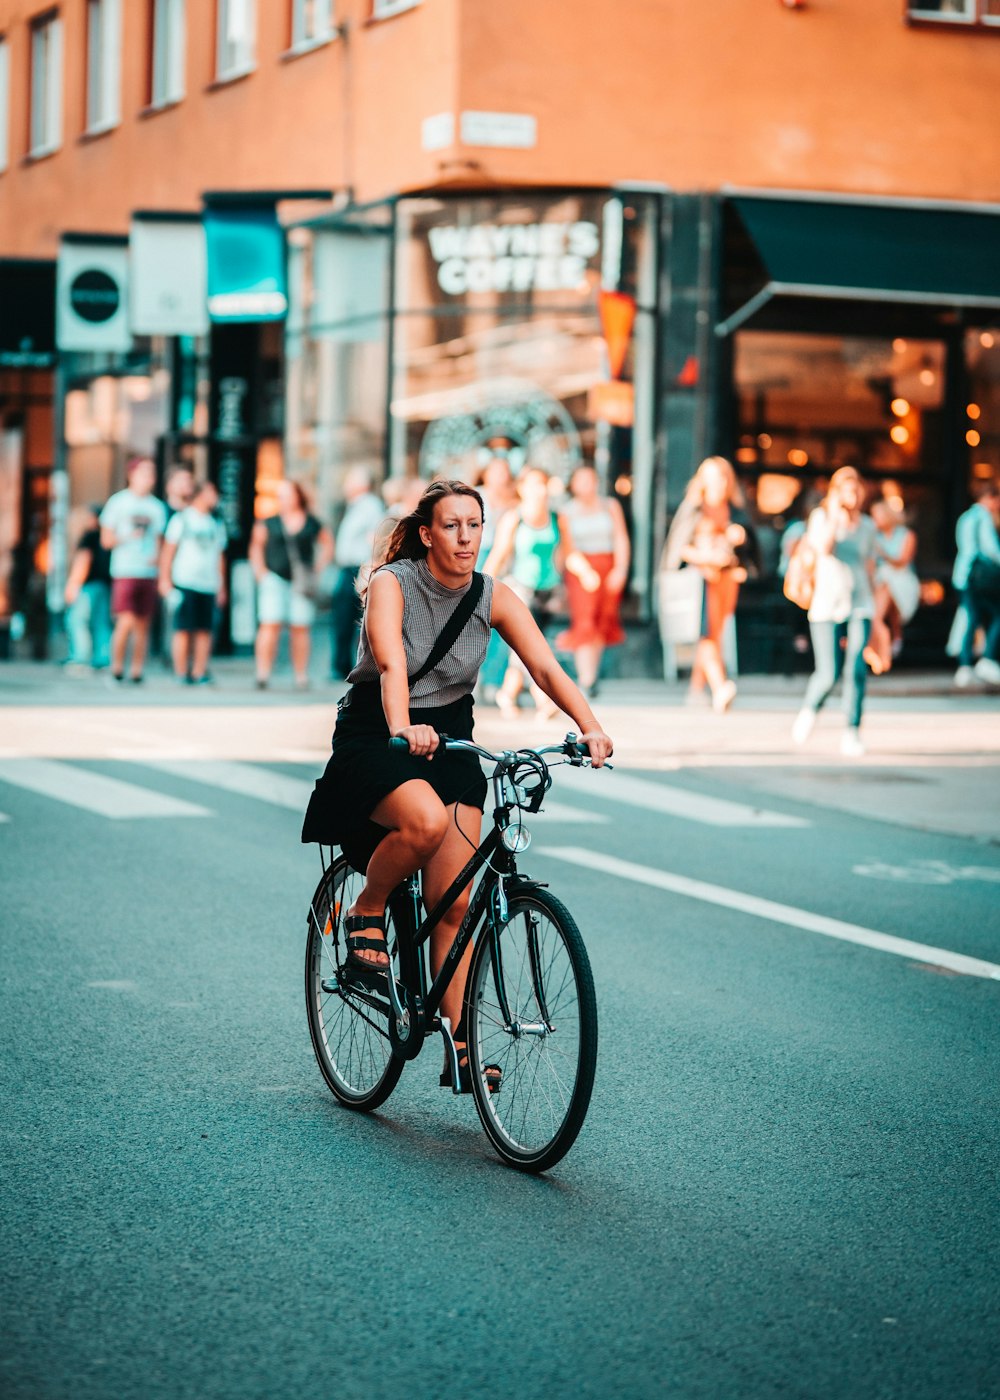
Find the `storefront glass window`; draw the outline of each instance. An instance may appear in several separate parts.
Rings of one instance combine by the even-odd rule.
[[[919,534],[922,566],[939,573],[947,564],[937,526],[945,512],[947,490],[943,433],[945,350],[940,341],[746,331],[736,335],[734,369],[739,429],[735,459],[755,512],[765,575],[777,570],[780,536],[785,527],[819,499],[833,470],[853,464],[865,478],[872,494],[883,494],[905,511]]]

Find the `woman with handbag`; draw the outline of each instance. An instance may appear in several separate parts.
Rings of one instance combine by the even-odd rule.
[[[824,503],[811,513],[804,539],[796,549],[796,555],[807,550],[814,563],[808,615],[815,667],[791,735],[796,744],[805,744],[814,727],[817,714],[843,672],[845,677],[844,706],[847,726],[841,742],[841,752],[846,756],[859,756],[865,751],[860,736],[867,670],[864,653],[870,638],[874,606],[873,585],[877,552],[877,531],[873,520],[862,512],[864,489],[860,474],[852,467],[842,467],[833,474]]]
[[[249,547],[249,560],[258,584],[257,606],[258,624],[255,647],[256,683],[258,690],[268,687],[278,648],[282,627],[288,625],[290,653],[297,689],[307,690],[311,636],[319,576],[333,558],[333,539],[317,518],[309,512],[306,493],[298,482],[283,479],[277,486],[277,514],[254,524]]]
[[[737,553],[748,541],[745,527],[733,519],[733,509],[742,506],[743,499],[732,465],[722,457],[710,457],[702,461],[691,480],[670,529],[665,550],[664,567],[671,570],[686,566],[697,570],[704,583],[701,619],[688,698],[697,699],[708,682],[715,711],[725,713],[736,696],[736,684],[727,676],[722,650],[724,629],[736,608],[740,585],[748,575]]]
[[[302,840],[339,844],[354,867],[365,872],[366,882],[345,920],[351,975],[376,986],[388,965],[385,936],[385,907],[391,891],[412,873],[422,869],[424,903],[432,908],[466,864],[471,849],[478,845],[488,784],[476,756],[442,749],[438,737],[472,738],[473,694],[492,630],[498,631],[520,659],[536,685],[573,719],[597,767],[612,755],[612,742],[600,727],[582,693],[561,668],[526,606],[509,587],[475,570],[483,523],[482,499],[473,488],[460,481],[435,481],[427,488],[414,511],[398,523],[389,541],[385,561],[373,571],[368,585],[358,661],[348,677],[352,687],[339,705],[332,755],[308,809]],[[470,948],[441,1005],[455,1027],[463,1092],[470,1088],[461,1018]],[[469,891],[454,904],[431,935],[431,970],[436,974],[464,916]],[[407,739],[408,753],[389,749],[390,735]],[[451,1088],[450,1070],[441,1081]]]

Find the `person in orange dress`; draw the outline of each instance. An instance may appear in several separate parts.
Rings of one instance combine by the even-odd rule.
[[[573,652],[578,683],[585,696],[592,697],[596,694],[603,652],[607,646],[622,644],[625,635],[621,623],[620,608],[630,562],[630,543],[623,511],[618,501],[600,495],[597,471],[587,464],[576,469],[570,479],[570,499],[560,516],[561,533],[568,547],[563,566],[570,620],[569,628],[557,638],[556,646]]]

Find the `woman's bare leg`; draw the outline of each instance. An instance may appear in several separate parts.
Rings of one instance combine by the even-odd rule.
[[[272,672],[277,652],[280,635],[280,624],[259,623],[255,641],[256,678],[259,682],[268,680]]]
[[[301,686],[307,681],[311,639],[309,627],[291,626],[289,630],[290,636],[290,652],[293,669],[296,680]]]
[[[186,631],[176,630],[173,635],[171,646],[174,674],[179,679],[184,679],[189,672],[191,634]]]
[[[120,676],[124,672],[128,642],[133,630],[136,619],[132,613],[123,612],[116,617],[111,646],[111,668],[114,675]]]
[[[347,913],[372,916],[383,915],[389,895],[402,881],[427,864],[439,848],[448,828],[449,814],[430,784],[418,779],[407,781],[381,801],[372,812],[372,820],[390,830],[378,845],[368,865],[365,884]],[[387,962],[386,955],[364,949],[357,955],[364,960],[383,965]]]
[[[436,852],[424,866],[423,883],[425,906],[429,910],[445,893],[480,842],[483,814],[478,808],[457,804],[448,810],[448,828]],[[470,885],[449,910],[431,936],[431,973],[436,976],[442,965],[468,907]],[[472,954],[472,945],[470,941],[442,999],[441,1013],[449,1018],[456,1037],[462,1015],[467,977]]]
[[[575,654],[575,661],[578,683],[585,692],[593,688],[598,678],[603,650],[603,645],[598,642],[579,647]]]
[[[193,656],[191,668],[192,679],[198,680],[206,675],[211,654],[212,636],[211,631],[198,631],[193,636]]]

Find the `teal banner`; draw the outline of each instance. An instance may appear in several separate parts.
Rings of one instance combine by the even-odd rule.
[[[285,235],[272,206],[210,207],[205,208],[204,219],[207,250],[207,299],[210,320],[220,323],[258,322],[284,319],[288,311]]]

